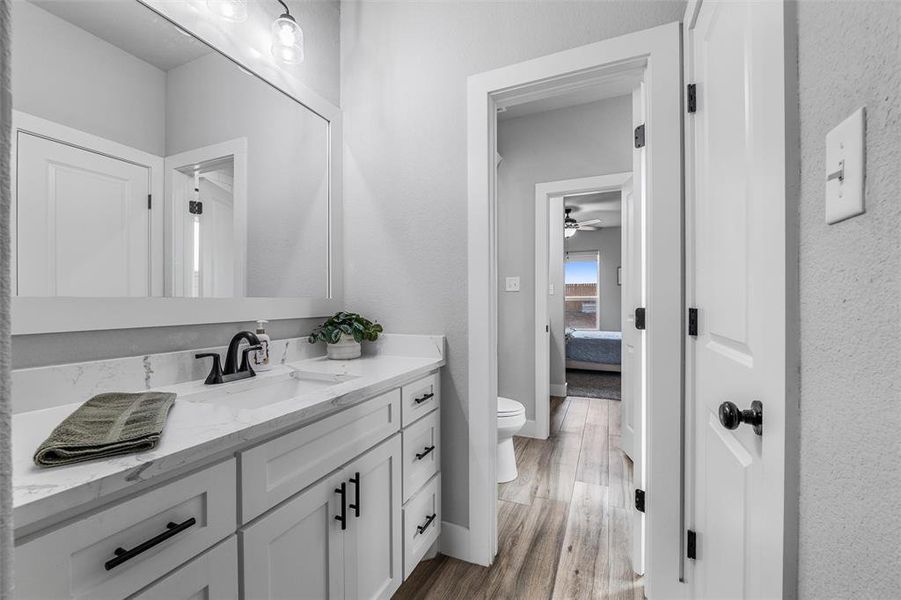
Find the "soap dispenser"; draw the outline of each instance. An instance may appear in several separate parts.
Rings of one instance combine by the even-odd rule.
[[[271,339],[265,330],[265,324],[269,322],[265,320],[258,320],[257,325],[256,332],[261,348],[254,353],[253,364],[254,371],[266,371],[271,369],[270,351],[271,343]]]

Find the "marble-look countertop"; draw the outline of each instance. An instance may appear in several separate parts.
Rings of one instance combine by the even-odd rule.
[[[224,406],[212,401],[200,403],[177,398],[171,411],[159,446],[152,451],[59,467],[39,468],[31,461],[34,451],[56,425],[79,406],[81,402],[16,414],[12,422],[14,520],[17,531],[54,517],[142,482],[185,468],[281,431],[307,423],[397,387],[400,383],[428,373],[444,365],[442,337],[428,336],[430,346],[441,345],[439,352],[413,356],[378,354],[347,361],[334,361],[321,357],[282,364],[252,379],[215,386],[204,386],[201,380],[154,388],[178,393],[182,399],[202,391],[204,395],[220,391],[224,396],[283,379],[293,370],[336,376],[339,383],[276,403],[249,409]]]

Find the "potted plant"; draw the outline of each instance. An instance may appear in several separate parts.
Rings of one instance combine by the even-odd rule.
[[[361,354],[361,341],[376,341],[383,330],[382,326],[355,313],[350,313],[341,311],[313,330],[309,337],[309,343],[315,343],[320,340],[327,344],[327,352],[328,358],[338,360],[358,358]]]

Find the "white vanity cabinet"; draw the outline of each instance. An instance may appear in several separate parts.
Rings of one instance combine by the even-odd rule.
[[[272,438],[240,444],[210,464],[198,466],[124,499],[97,505],[78,517],[64,520],[16,541],[16,598],[55,598],[161,600],[246,600],[289,599],[388,600],[437,540],[440,531],[439,372],[409,378],[362,401],[354,400],[326,417],[284,430]]]

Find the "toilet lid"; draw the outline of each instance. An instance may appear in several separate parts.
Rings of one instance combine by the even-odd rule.
[[[524,406],[520,403],[514,400],[504,397],[498,396],[498,415],[506,415],[524,412]]]

